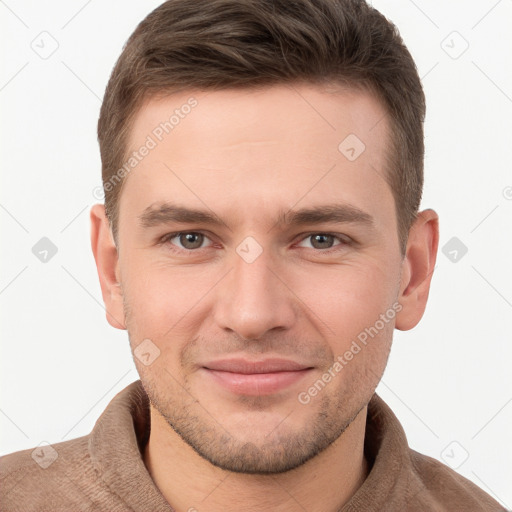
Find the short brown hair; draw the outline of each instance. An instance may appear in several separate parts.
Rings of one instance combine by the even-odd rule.
[[[127,141],[134,117],[144,100],[156,94],[186,89],[216,89],[239,88],[298,82],[317,84],[332,82],[363,87],[375,93],[388,111],[391,130],[391,149],[388,156],[386,178],[394,195],[401,248],[404,252],[410,227],[417,214],[422,196],[424,147],[423,126],[425,111],[425,98],[415,64],[394,25],[363,0],[168,0],[148,15],[138,26],[127,42],[113,70],[105,93],[98,124],[106,212],[117,242],[118,204],[122,186],[106,187],[122,166],[127,154]]]

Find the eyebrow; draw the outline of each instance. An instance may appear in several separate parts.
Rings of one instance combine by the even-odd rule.
[[[280,211],[274,226],[288,226],[292,227],[309,224],[333,223],[354,223],[372,226],[374,222],[372,216],[358,208],[347,204],[328,204],[296,210]],[[171,223],[196,224],[204,224],[218,227],[227,225],[217,215],[210,210],[193,209],[166,202],[164,203],[154,204],[146,208],[139,217],[139,222],[142,227],[148,228]]]

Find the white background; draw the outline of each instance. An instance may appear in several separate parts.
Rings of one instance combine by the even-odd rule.
[[[2,241],[0,287],[1,337],[0,454],[33,447],[44,440],[53,443],[87,434],[113,395],[138,378],[130,353],[126,332],[113,329],[106,322],[89,239],[89,209],[96,201],[92,191],[101,184],[96,125],[103,93],[111,70],[126,40],[136,25],[159,1],[91,0],[46,1],[8,0],[0,2],[2,65],[0,70],[1,158],[0,220]],[[426,182],[423,207],[433,207],[441,216],[441,244],[428,307],[422,323],[410,333],[397,332],[389,364],[378,391],[400,418],[412,448],[446,462],[512,509],[512,383],[510,378],[512,305],[512,71],[510,60],[512,45],[512,1],[378,0],[373,4],[397,25],[417,64],[427,97],[426,146]],[[43,237],[48,237],[59,250],[46,264],[35,257],[31,248]],[[453,263],[440,249],[454,236],[468,248],[468,253]],[[59,44],[55,52],[44,60],[34,50],[43,38],[46,51]]]

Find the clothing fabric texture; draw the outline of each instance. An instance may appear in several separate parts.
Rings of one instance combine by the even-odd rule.
[[[49,446],[43,446],[10,454],[0,458],[0,512],[80,511],[131,512],[173,512],[147,471],[142,455],[150,434],[149,400],[139,380],[131,384],[114,397],[100,417],[89,435]],[[506,511],[503,507],[480,488],[445,465],[409,448],[403,428],[391,410],[376,393],[369,402],[365,444],[365,453],[371,468],[366,480],[340,512],[397,512],[406,511],[453,512]],[[238,510],[245,510],[242,504]]]

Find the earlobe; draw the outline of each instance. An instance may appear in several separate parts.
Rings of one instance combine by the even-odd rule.
[[[432,275],[435,267],[439,237],[438,215],[432,210],[428,209],[419,213],[410,230],[405,255],[403,262],[399,296],[398,300],[402,306],[402,310],[397,314],[395,327],[400,330],[409,330],[416,326],[424,314],[429,293]]]
[[[107,321],[114,327],[120,329],[126,329],[123,306],[123,299],[121,287],[118,281],[119,264],[118,257],[118,252],[112,236],[109,222],[106,216],[104,204],[96,204],[91,209],[90,215],[91,225],[91,245],[95,260],[102,293],[103,300],[105,305]]]

